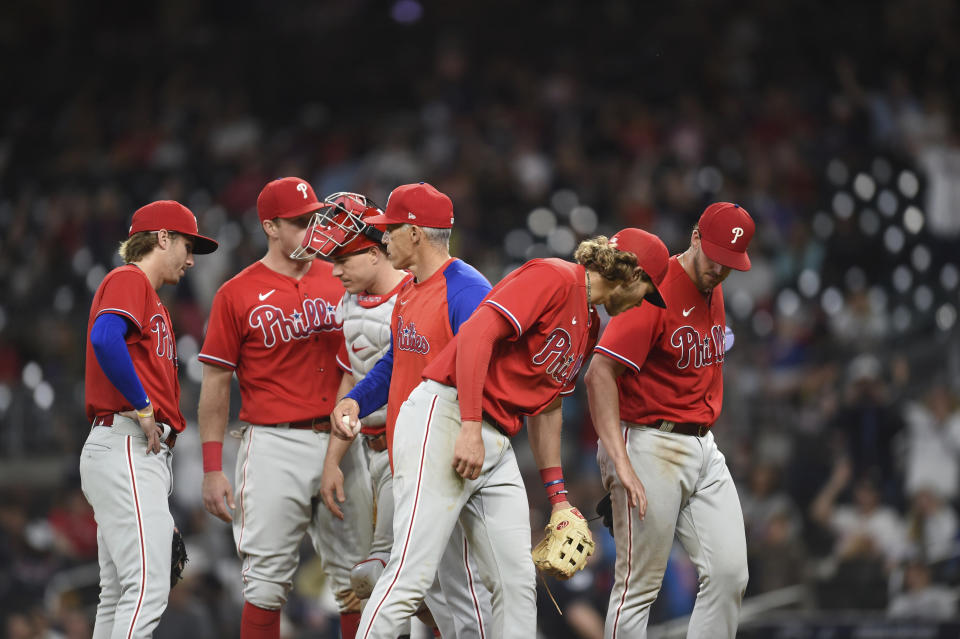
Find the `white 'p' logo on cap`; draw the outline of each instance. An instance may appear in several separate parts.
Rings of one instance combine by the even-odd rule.
[[[731,244],[734,244],[744,233],[744,229],[741,227],[734,227],[732,230],[733,235],[733,239],[731,240]]]
[[[308,188],[306,184],[305,183],[301,183],[297,185],[296,189],[302,193],[304,199],[308,199]]]

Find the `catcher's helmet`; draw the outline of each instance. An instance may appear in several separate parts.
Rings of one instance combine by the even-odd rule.
[[[296,259],[305,259],[315,256],[330,258],[363,250],[371,246],[381,245],[384,229],[367,223],[363,219],[382,214],[381,210],[364,195],[347,192],[338,192],[324,198],[323,207],[315,212],[300,247],[290,255]]]

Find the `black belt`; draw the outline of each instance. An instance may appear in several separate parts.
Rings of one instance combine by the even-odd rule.
[[[328,417],[316,417],[303,420],[272,424],[259,424],[259,426],[286,428],[292,429],[311,430],[319,432],[331,432],[331,424]]]
[[[109,415],[96,416],[93,421],[92,426],[95,427],[99,426],[110,427],[114,424],[115,414],[107,414]],[[173,448],[178,435],[178,432],[170,425],[170,433],[166,439],[162,442],[170,448]],[[161,427],[165,425],[164,423],[157,421],[157,425]]]
[[[662,419],[649,424],[645,424],[646,427],[657,429],[662,431],[691,436],[702,437],[708,433],[711,425],[706,424],[688,423],[680,423]]]
[[[484,411],[482,414],[482,420],[485,421],[498,430],[499,432],[505,436],[510,437],[508,430],[488,413]]]

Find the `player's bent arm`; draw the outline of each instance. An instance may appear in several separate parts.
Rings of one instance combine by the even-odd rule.
[[[494,346],[497,342],[511,335],[514,330],[499,312],[489,307],[481,307],[459,328],[456,364],[458,398],[461,417],[461,429],[455,444],[453,466],[458,474],[467,479],[477,479],[482,468],[485,454],[481,430],[483,390]]]
[[[553,403],[537,415],[528,417],[527,422],[529,441],[535,462],[543,475],[544,471],[561,468],[562,460],[561,438],[562,430],[562,399],[558,397]],[[555,499],[551,499],[553,512],[559,510],[571,507],[565,492]],[[549,494],[552,488],[545,485]]]
[[[368,415],[387,403],[392,375],[393,355],[392,336],[391,345],[383,356],[366,375],[363,379],[359,382],[346,394],[345,399],[351,399],[358,405],[360,418]]]
[[[98,363],[108,379],[134,408],[141,411],[146,409],[150,401],[135,370],[124,336],[131,327],[127,320],[113,313],[105,313],[97,317],[91,330],[90,339],[93,350]]]
[[[147,396],[134,367],[125,338],[126,334],[133,326],[124,318],[112,313],[105,313],[98,316],[91,328],[90,339],[97,362],[108,379],[136,410],[128,416],[137,420],[147,439],[147,453],[160,453],[159,429],[155,421],[154,411],[150,400]]]
[[[230,385],[234,370],[210,364],[203,363],[203,370],[198,412],[199,429],[203,450],[204,475],[202,489],[202,496],[205,507],[210,513],[227,522],[232,521],[232,516],[229,509],[235,508],[232,488],[222,469],[222,445],[229,415]]]

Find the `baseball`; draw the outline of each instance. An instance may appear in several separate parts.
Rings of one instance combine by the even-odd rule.
[[[347,427],[351,429],[353,435],[357,435],[360,429],[361,424],[359,420],[352,424],[349,415],[342,415],[342,423]]]

